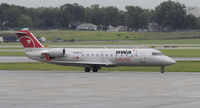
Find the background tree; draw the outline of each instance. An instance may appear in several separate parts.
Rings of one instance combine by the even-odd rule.
[[[185,23],[184,27],[185,26],[184,28],[189,29],[197,29],[199,25],[198,26],[199,22],[198,24],[198,18],[191,14],[190,14],[186,16],[186,19],[184,25]]]
[[[34,26],[32,24],[32,18],[26,15],[22,15],[24,14],[20,15],[20,17],[18,23],[18,27],[23,28],[30,27]]]
[[[66,4],[61,6],[60,8],[62,13],[61,16],[61,23],[63,27],[67,27],[68,25],[68,28],[70,24],[71,25],[73,29],[74,22],[75,23],[79,21],[82,22],[80,21],[84,21],[85,17],[85,11],[84,7],[79,5],[80,4],[74,3],[76,4]]]
[[[140,28],[145,28],[147,25],[149,20],[149,16],[148,11],[141,8],[137,6],[126,6],[127,13],[126,16],[127,14],[128,27],[130,28],[134,28],[136,31]]]
[[[109,26],[110,25],[115,26],[119,25],[120,16],[120,12],[119,12],[118,8],[111,6],[107,7],[105,7],[103,8],[104,16],[104,24],[105,26]]]
[[[2,25],[7,28],[10,27],[8,28],[13,28],[18,27],[18,22],[17,22],[20,18],[20,12],[18,8],[13,6],[11,6],[11,7],[4,10],[2,14],[3,18],[2,16],[2,22],[3,20]]]
[[[40,16],[39,14],[40,19],[44,20],[43,21],[44,26],[43,24],[43,26],[46,28],[55,28],[56,23],[58,22],[56,16],[57,15],[56,12],[56,8],[40,8]]]
[[[185,5],[183,4],[178,3],[180,2],[176,2],[169,0],[167,1],[166,1],[162,3],[158,6],[155,9],[155,21],[163,27],[172,27],[173,29],[184,28],[184,21],[186,21],[186,12]]]
[[[115,26],[121,26],[119,25],[127,26],[130,28],[135,29],[136,31],[140,28],[147,28],[148,22],[156,22],[163,27],[170,27],[174,29],[196,29],[200,28],[200,19],[192,15],[187,15],[186,12],[185,5],[169,0],[162,3],[153,10],[142,9],[141,7],[135,6],[125,6],[126,10],[124,11],[112,6],[106,7],[101,7],[98,5],[93,5],[89,7],[84,7],[76,3],[74,4],[65,4],[59,7],[49,7],[29,8],[21,6],[11,5],[4,3],[0,5],[0,29],[18,29],[24,27],[32,27],[36,29],[75,29],[78,24],[85,23],[92,23],[98,26],[98,29],[106,30],[109,25]]]
[[[85,15],[85,22],[92,23],[99,26],[99,27],[103,27],[101,26],[104,25],[104,15],[105,17],[104,13],[105,14],[102,8],[101,9],[99,5],[93,5],[91,6],[86,8],[85,11],[86,12]]]

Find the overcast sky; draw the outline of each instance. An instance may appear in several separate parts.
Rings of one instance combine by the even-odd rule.
[[[57,7],[66,3],[77,3],[86,7],[87,6],[89,6],[93,4],[99,4],[101,6],[115,6],[122,10],[124,10],[124,7],[128,5],[141,6],[139,7],[150,9],[156,8],[154,7],[158,5],[162,2],[168,0],[0,0],[0,3],[5,3],[19,5],[29,7],[48,7],[50,6]],[[200,7],[200,0],[172,0],[175,1],[180,1],[178,2],[183,3],[188,7]]]

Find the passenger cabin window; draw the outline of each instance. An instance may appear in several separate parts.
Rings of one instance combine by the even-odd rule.
[[[159,52],[152,52],[152,55],[155,56],[160,56],[165,55],[163,53]]]

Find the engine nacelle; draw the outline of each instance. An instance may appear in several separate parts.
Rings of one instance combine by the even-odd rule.
[[[47,49],[49,50],[42,51],[42,56],[45,52],[46,53],[51,57],[61,57],[65,56],[65,52],[66,53],[64,48],[53,48],[51,49]]]

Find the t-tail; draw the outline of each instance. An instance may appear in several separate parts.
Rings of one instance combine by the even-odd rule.
[[[21,31],[17,31],[16,33],[20,42],[21,42],[25,49],[26,48],[45,48],[43,46],[35,37],[30,31],[26,30],[19,30]]]
[[[52,58],[56,58],[65,56],[65,49],[63,48],[45,48],[36,38],[30,31],[26,30],[19,30],[21,31],[17,31],[16,34],[19,40],[23,46],[25,50],[27,56],[32,59],[41,61],[48,62],[52,60]]]

